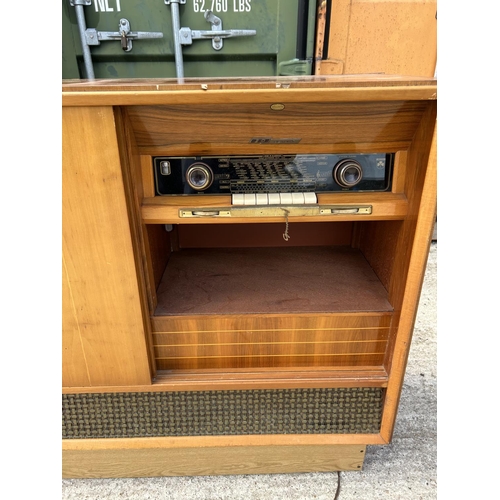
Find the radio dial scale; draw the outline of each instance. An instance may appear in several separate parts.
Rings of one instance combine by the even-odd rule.
[[[362,192],[390,190],[394,154],[302,154],[241,156],[173,157],[153,156],[156,194],[160,196],[199,194],[292,193],[310,193],[351,191]]]

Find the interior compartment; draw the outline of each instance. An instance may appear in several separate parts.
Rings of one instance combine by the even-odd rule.
[[[368,312],[393,311],[389,296],[391,254],[383,243],[396,245],[398,221],[385,222],[342,222],[292,223],[288,224],[289,240],[284,240],[285,224],[228,224],[154,225],[148,226],[149,247],[152,253],[152,263],[156,292],[154,315],[241,314]],[[375,249],[372,242],[375,238],[381,240]],[[383,226],[385,237],[381,238],[380,231]]]
[[[157,292],[158,303],[154,315],[215,314],[280,314],[382,311],[391,311],[392,307],[387,300],[387,292],[359,250],[346,246],[329,246],[301,247],[183,249],[172,254]]]
[[[290,240],[284,241],[285,224],[228,224],[148,225],[149,248],[152,254],[150,262],[156,288],[152,322],[153,341],[157,370],[166,370],[367,367],[379,367],[383,365],[389,340],[394,308],[390,296],[392,270],[388,247],[396,244],[401,221],[381,221],[358,222],[289,223]]]

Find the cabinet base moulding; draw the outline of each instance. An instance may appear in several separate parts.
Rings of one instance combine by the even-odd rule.
[[[140,477],[224,475],[289,473],[347,471],[354,471],[362,469],[366,449],[365,445],[343,445],[237,446],[184,447],[168,448],[149,447],[129,448],[125,442],[122,448],[102,449],[63,449],[62,457],[63,469],[63,478],[115,478]]]

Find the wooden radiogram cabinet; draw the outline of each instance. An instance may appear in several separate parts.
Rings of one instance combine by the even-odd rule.
[[[117,477],[361,470],[367,445],[387,445],[392,437],[433,226],[436,204],[436,83],[435,79],[380,76],[310,77],[209,80],[63,81],[63,477]],[[154,158],[249,156],[273,158],[285,155],[352,155],[357,154],[391,155],[390,181],[387,190],[317,192],[316,202],[295,205],[287,203],[236,205],[230,194],[156,195]]]

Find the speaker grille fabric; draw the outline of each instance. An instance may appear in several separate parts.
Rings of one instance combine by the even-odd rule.
[[[182,436],[243,435],[268,434],[329,434],[378,433],[380,429],[384,391],[380,388],[336,388],[332,389],[300,389],[176,392],[105,393],[101,394],[63,394],[63,439],[88,438],[100,438]]]

